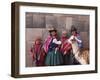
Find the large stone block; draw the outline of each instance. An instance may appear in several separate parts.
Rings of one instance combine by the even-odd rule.
[[[83,47],[85,48],[89,48],[89,36],[88,32],[80,32],[80,35],[83,42]]]
[[[45,14],[38,13],[34,13],[28,12],[26,14],[26,27],[29,28],[45,28]]]

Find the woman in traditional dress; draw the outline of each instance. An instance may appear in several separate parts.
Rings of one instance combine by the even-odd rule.
[[[72,63],[70,57],[71,59],[71,54],[70,56],[71,52],[71,45],[68,41],[67,31],[62,31],[61,42],[62,42],[60,50],[63,55],[64,65],[71,65]]]
[[[37,37],[34,44],[32,45],[31,49],[31,53],[33,58],[33,62],[34,62],[36,66],[43,66],[44,64],[44,60],[45,54],[42,47],[43,47],[41,40],[41,38],[39,37]]]
[[[49,41],[45,41],[44,45],[49,44],[47,45],[49,46],[45,46],[44,46],[44,50],[45,48],[46,47],[47,51],[47,53],[45,61],[45,65],[48,66],[55,66],[63,64],[63,63],[62,55],[59,50],[59,46],[61,45],[61,41],[58,41],[57,36],[57,30],[53,28],[52,28],[49,30],[50,36],[47,40]],[[50,43],[45,43],[48,42]]]
[[[82,50],[80,49],[84,46],[82,46],[82,41],[78,32],[77,31],[77,30],[74,25],[71,27],[71,34],[72,34],[68,41],[69,41],[69,43],[73,44],[73,42],[77,42],[78,50]],[[73,49],[74,59],[73,60],[73,64],[80,64],[79,61],[78,62],[76,58],[75,60],[75,56],[79,56],[76,54],[77,50],[76,52],[77,49]],[[74,54],[74,52],[75,52],[75,53]]]
[[[82,42],[80,35],[77,31],[77,30],[74,25],[72,25],[71,30],[71,34],[72,34],[69,40],[70,44],[71,43],[73,42],[70,40],[76,40],[78,44],[78,47],[81,49],[83,47]],[[73,38],[74,39],[72,39],[72,38]]]

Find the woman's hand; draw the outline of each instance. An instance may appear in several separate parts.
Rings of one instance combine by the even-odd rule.
[[[64,51],[64,55],[66,55],[67,51]]]
[[[56,53],[57,52],[59,48],[57,48],[59,47],[55,48],[55,55]]]

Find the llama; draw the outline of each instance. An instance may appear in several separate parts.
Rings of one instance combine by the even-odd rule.
[[[71,40],[71,43],[74,56],[77,61],[81,64],[89,64],[89,50],[84,50],[82,49],[81,51],[78,45],[78,42],[75,40]]]

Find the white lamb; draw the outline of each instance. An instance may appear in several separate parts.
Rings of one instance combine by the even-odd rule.
[[[88,64],[89,62],[89,50],[80,50],[79,45],[78,47],[78,42],[82,43],[80,42],[82,41],[76,38],[78,37],[72,36],[71,36],[68,41],[71,43],[74,56],[77,61],[81,64]]]

